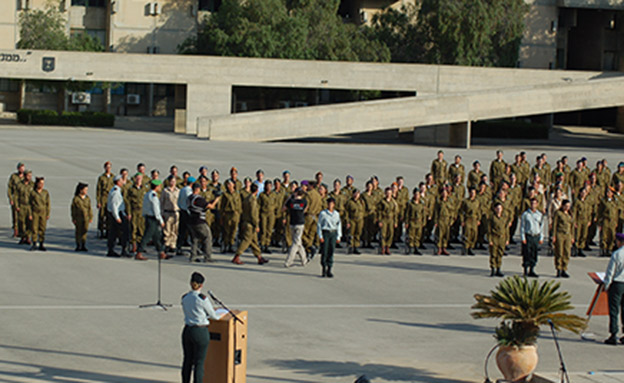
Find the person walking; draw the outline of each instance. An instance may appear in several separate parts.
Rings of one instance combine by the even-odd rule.
[[[205,280],[204,276],[198,272],[194,272],[191,277],[190,285],[192,290],[183,295],[181,302],[184,315],[184,321],[185,325],[182,334],[183,357],[182,370],[182,383],[190,383],[192,374],[194,383],[203,383],[204,364],[210,339],[210,334],[208,328],[210,319],[215,320],[221,319],[216,313],[208,297],[201,293],[201,289]]]
[[[287,213],[290,223],[290,230],[292,238],[292,244],[289,249],[288,254],[284,263],[285,268],[291,267],[296,256],[298,255],[301,261],[302,266],[305,266],[308,262],[305,249],[302,242],[302,238],[305,222],[305,214],[308,206],[307,201],[304,197],[303,189],[297,188],[292,198],[288,199],[283,208]],[[284,224],[286,224],[286,217],[284,220]]]
[[[147,260],[142,254],[149,242],[153,243],[160,259],[165,260],[171,258],[164,252],[163,245],[163,233],[162,229],[166,226],[162,215],[160,201],[158,194],[161,190],[162,186],[162,181],[158,179],[152,179],[150,183],[150,191],[146,193],[143,199],[142,209],[141,213],[144,219],[144,234],[139,244],[135,259],[140,260]]]
[[[521,215],[520,231],[522,246],[522,252],[523,260],[522,264],[524,271],[524,276],[527,276],[537,278],[538,276],[534,270],[538,260],[538,248],[543,242],[544,220],[543,214],[538,209],[538,199],[532,198],[530,202],[532,206]]]
[[[317,228],[317,232],[322,248],[322,256],[321,260],[322,270],[322,277],[334,278],[332,272],[334,251],[337,243],[340,243],[340,239],[342,235],[341,221],[339,213],[335,209],[336,203],[335,199],[330,197],[327,201],[327,208],[320,213]]]
[[[46,251],[44,244],[47,225],[50,215],[50,197],[48,191],[44,188],[45,182],[44,177],[37,177],[34,184],[34,188],[31,192],[30,201],[31,206],[29,220],[31,221],[32,235],[32,245],[30,251],[35,250]],[[39,247],[36,246],[37,241],[39,241]]]
[[[188,205],[189,219],[188,224],[192,239],[191,253],[190,262],[200,262],[203,260],[198,257],[198,249],[201,242],[204,254],[203,262],[213,262],[212,255],[212,236],[211,229],[206,219],[206,212],[215,207],[221,197],[217,197],[214,201],[208,202],[201,194],[201,185],[198,183],[192,183],[192,193],[188,200]]]
[[[165,223],[163,231],[164,244],[166,253],[171,253],[175,251],[177,240],[179,221],[179,208],[177,203],[180,191],[177,186],[178,181],[174,175],[171,175],[166,179],[167,185],[163,190],[160,196],[160,202],[162,210],[162,216]]]
[[[241,240],[235,254],[235,256],[232,260],[232,263],[239,265],[245,264],[240,259],[240,257],[247,248],[251,247],[254,255],[257,259],[258,264],[262,265],[269,262],[269,260],[261,256],[261,250],[258,244],[258,233],[260,230],[259,206],[257,201],[258,185],[254,183],[251,186],[251,194],[244,199],[242,209],[241,225],[242,227]]]
[[[108,216],[106,221],[108,225],[108,239],[107,244],[108,250],[107,257],[131,257],[127,251],[129,232],[129,225],[128,218],[126,214],[126,207],[122,193],[122,189],[124,185],[124,180],[119,174],[113,178],[114,185],[108,194],[106,206]],[[121,255],[113,251],[118,240],[120,240],[122,250]]]
[[[75,251],[88,251],[86,247],[86,242],[89,225],[93,220],[93,213],[89,196],[87,195],[88,191],[88,184],[80,182],[77,186],[75,192],[71,205],[71,218],[75,228],[75,235],[76,247]]]
[[[624,234],[618,233],[615,238],[616,248],[612,255],[606,270],[604,281],[604,288],[608,294],[609,316],[609,327],[610,337],[603,343],[611,345],[617,345],[618,322],[618,316],[620,316],[623,330],[624,332]],[[624,336],[618,340],[624,344]]]

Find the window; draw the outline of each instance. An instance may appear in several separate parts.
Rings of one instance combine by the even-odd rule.
[[[222,0],[199,0],[198,9],[201,11],[217,12],[221,6]]]
[[[8,79],[4,79],[0,78],[0,92],[17,92],[19,89],[19,81]]]
[[[71,5],[74,6],[99,7],[106,7],[106,0],[71,0]]]

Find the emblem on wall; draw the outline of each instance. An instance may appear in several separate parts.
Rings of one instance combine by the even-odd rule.
[[[45,72],[51,72],[55,70],[55,58],[53,57],[43,57],[42,62],[42,70]]]

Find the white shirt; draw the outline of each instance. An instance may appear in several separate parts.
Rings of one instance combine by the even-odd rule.
[[[341,222],[339,213],[335,210],[331,213],[327,208],[320,213],[318,221],[317,230],[319,238],[323,239],[322,230],[333,231],[337,231],[337,238],[340,239],[342,235],[341,228]]]
[[[188,185],[187,185],[180,190],[177,203],[180,210],[182,210],[188,213],[188,205],[189,197],[192,193],[192,187]]]
[[[144,216],[149,216],[153,217],[158,220],[161,225],[164,223],[161,213],[160,202],[159,198],[157,194],[154,190],[151,190],[147,193],[146,193],[143,199],[142,214]]]
[[[604,280],[605,289],[608,289],[612,282],[620,282],[624,283],[624,247],[619,247],[612,255],[609,262]]]
[[[216,320],[220,319],[216,313],[210,301],[207,297],[196,290],[192,290],[182,297],[182,308],[183,308],[185,324],[191,326],[207,326],[210,318]]]
[[[534,236],[538,235],[540,236],[539,240],[543,242],[543,215],[538,209],[534,212],[529,209],[523,213],[521,217],[521,227],[520,225],[521,240],[524,241],[526,240],[526,234]]]
[[[126,209],[123,197],[121,192],[121,188],[119,186],[115,185],[111,190],[108,196],[107,203],[107,209],[113,216],[115,220],[120,220],[120,214],[124,213]]]

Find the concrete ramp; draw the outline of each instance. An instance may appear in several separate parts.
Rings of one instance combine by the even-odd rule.
[[[471,121],[620,106],[624,106],[624,75],[586,80],[571,80],[565,83],[553,83],[538,85],[430,96],[371,101],[270,111],[243,113],[198,119],[198,137],[212,140],[235,141],[267,141],[358,133],[401,128],[461,123],[466,124],[468,129]],[[469,131],[458,134],[465,137],[469,147]]]

